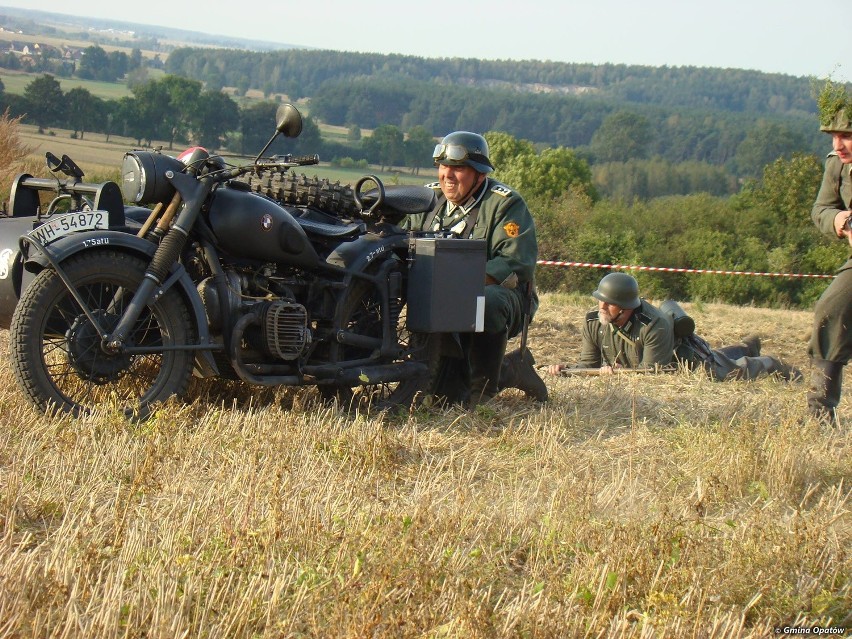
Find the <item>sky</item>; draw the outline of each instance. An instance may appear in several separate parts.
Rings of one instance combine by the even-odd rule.
[[[530,59],[580,63],[737,68],[852,82],[852,27],[848,22],[848,0],[716,0],[701,2],[694,0],[463,0],[435,2],[416,0],[326,0],[226,3],[219,0],[146,0],[142,2],[107,0],[0,0],[0,6],[13,6],[81,16],[93,16],[315,48],[357,52],[394,53],[420,56],[523,60]]]

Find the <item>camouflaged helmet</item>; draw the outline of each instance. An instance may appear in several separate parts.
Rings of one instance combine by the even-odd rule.
[[[837,110],[832,119],[828,122],[820,126],[820,131],[832,133],[852,133],[852,108],[844,107]]]
[[[852,133],[852,98],[849,94],[845,84],[835,82],[828,78],[817,97],[817,103],[821,131],[831,133]]]
[[[488,145],[484,137],[475,133],[464,131],[456,131],[445,136],[435,148],[433,154],[433,161],[436,166],[441,164],[449,166],[469,166],[481,173],[487,174],[493,171],[493,166],[489,158],[489,152]]]
[[[641,302],[639,295],[639,288],[637,280],[629,274],[616,272],[608,274],[601,279],[597,288],[591,295],[597,299],[606,303],[614,305],[624,309],[634,309],[640,306]]]

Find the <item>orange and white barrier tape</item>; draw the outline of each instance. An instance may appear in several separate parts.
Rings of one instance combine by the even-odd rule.
[[[823,274],[781,273],[708,269],[699,269],[664,267],[611,264],[546,260],[538,260],[536,264],[547,266],[594,268],[618,270],[631,270],[646,271],[727,275],[742,275],[768,277],[800,278],[831,279],[835,277],[833,274],[829,275]]]

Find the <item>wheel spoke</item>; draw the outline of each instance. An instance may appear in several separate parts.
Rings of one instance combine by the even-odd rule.
[[[76,413],[116,399],[121,407],[135,410],[186,388],[192,366],[192,353],[171,351],[142,356],[105,350],[99,328],[110,333],[118,323],[145,271],[146,261],[115,251],[76,255],[64,265],[65,271],[91,315],[87,316],[54,271],[44,270],[25,291],[19,303],[24,310],[13,324],[13,363],[18,380],[32,401],[42,409],[55,404],[62,410]],[[187,343],[194,340],[188,310],[177,291],[169,291],[150,307],[144,308],[126,340],[128,346],[142,345],[155,348],[168,343]],[[98,323],[98,329],[92,324],[91,317]]]

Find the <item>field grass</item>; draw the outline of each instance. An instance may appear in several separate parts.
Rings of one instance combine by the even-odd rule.
[[[77,78],[66,78],[54,76],[62,91],[66,93],[72,89],[81,87],[86,89],[95,96],[104,99],[115,100],[133,95],[125,83],[107,82],[88,80],[84,80]],[[4,84],[5,93],[23,95],[27,85],[42,74],[17,73],[4,70],[0,74],[0,79]]]
[[[843,428],[825,429],[806,418],[804,385],[775,381],[713,383],[697,373],[643,376],[549,378],[550,402],[538,406],[511,389],[477,410],[431,408],[396,414],[351,414],[319,404],[314,390],[255,389],[236,383],[196,382],[186,403],[174,402],[143,424],[130,424],[110,409],[82,419],[37,415],[26,405],[6,364],[0,377],[0,637],[375,637],[379,638],[602,637],[768,637],[783,627],[850,627],[850,493],[852,404],[847,393],[839,410]],[[711,305],[685,306],[714,347],[735,341],[750,331],[760,334],[766,351],[803,368],[810,313]],[[529,340],[539,363],[571,361],[578,351],[580,325],[592,298],[545,294]],[[0,352],[7,352],[8,333],[0,330]]]

